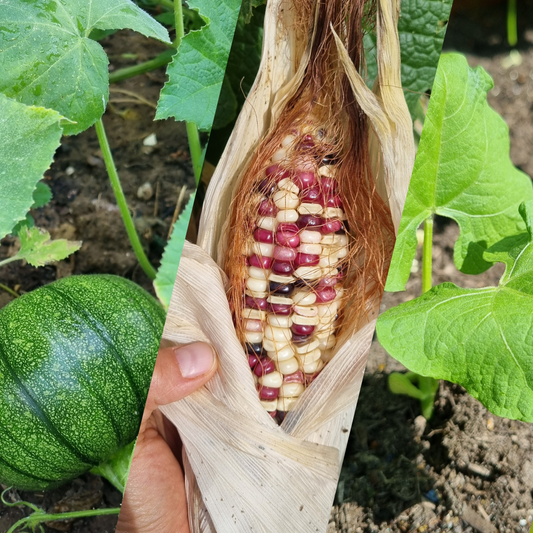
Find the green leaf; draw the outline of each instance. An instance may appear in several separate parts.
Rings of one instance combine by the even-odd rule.
[[[55,151],[59,145],[62,132],[60,124],[61,116],[55,111],[47,109],[27,106],[10,99],[0,93],[0,239],[9,233],[18,221],[22,221],[35,201],[33,195],[38,182],[51,164]]]
[[[31,265],[36,267],[43,266],[51,262],[58,261],[64,259],[79,249],[82,244],[80,241],[68,241],[64,239],[55,240],[51,240],[48,232],[38,228],[35,227],[31,228],[22,228],[18,234],[21,243],[21,247],[18,253],[10,259],[11,261],[24,259]]]
[[[50,202],[52,198],[52,192],[49,186],[40,180],[37,184],[32,196],[33,198],[33,203],[31,207],[33,209],[41,208]]]
[[[242,0],[242,4],[241,8],[240,15],[243,21],[247,24],[251,21],[253,14],[253,9],[265,4],[267,0]]]
[[[398,25],[401,54],[401,67],[402,83],[406,100],[410,111],[413,116],[418,101],[422,93],[426,93],[432,88],[453,0],[403,0],[401,4],[401,14]],[[364,42],[367,55],[368,78],[373,82],[377,75],[376,50],[376,38],[372,35],[366,35]]]
[[[5,0],[0,3],[0,39],[1,61],[0,92],[29,105],[37,105],[54,109],[75,123],[65,125],[65,134],[76,134],[92,125],[103,114],[108,98],[108,59],[102,47],[89,37],[93,30],[113,30],[129,28],[151,37],[170,43],[166,29],[129,0],[39,0],[23,2],[19,0]]]
[[[504,238],[524,231],[525,225],[518,212],[520,202],[533,199],[533,190],[530,178],[513,166],[509,157],[509,139],[508,128],[502,118],[487,105],[486,92],[493,87],[491,78],[482,68],[470,69],[463,55],[455,54],[442,54],[424,126],[400,226],[386,289],[392,291],[404,290],[416,251],[416,229],[430,215],[437,214],[457,220],[461,231],[454,250],[455,266],[466,274],[477,274],[487,270],[493,263],[482,255],[486,249]]]
[[[162,90],[156,114],[156,119],[163,119],[173,117],[177,120],[194,122],[199,130],[207,131],[211,129],[221,89],[229,53],[242,0],[223,0],[216,2],[209,0],[189,0],[189,8],[197,9],[207,24],[199,30],[190,32],[182,39],[178,52],[167,69],[168,81]]]
[[[190,197],[188,202],[185,208],[175,223],[173,228],[171,237],[166,247],[162,259],[161,264],[154,281],[154,288],[159,299],[167,309],[172,295],[173,288],[177,274],[179,264],[191,215],[195,197],[195,192]]]
[[[533,244],[530,233],[508,238],[489,249],[485,254],[504,262],[508,266],[498,286],[479,289],[462,289],[449,282],[435,287],[420,297],[389,310],[379,317],[377,327],[378,340],[388,352],[411,370],[425,376],[452,381],[465,387],[470,394],[481,401],[490,411],[499,416],[533,422],[533,271]],[[528,214],[533,216],[533,202],[528,205]]]

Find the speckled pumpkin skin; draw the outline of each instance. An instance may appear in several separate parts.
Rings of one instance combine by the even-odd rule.
[[[131,281],[112,275],[85,275],[64,278],[16,299],[0,311],[0,483],[25,490],[40,490],[56,486],[99,464],[135,438],[138,432],[165,320],[165,312],[157,300]]]

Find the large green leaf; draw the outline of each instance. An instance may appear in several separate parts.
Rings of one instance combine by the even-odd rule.
[[[402,0],[401,7],[401,14],[398,25],[401,54],[401,67],[402,83],[406,100],[412,115],[414,114],[418,101],[422,93],[428,92],[432,87],[445,34],[446,26],[452,5],[453,0]],[[376,53],[375,45],[376,41],[375,36],[368,34],[365,38],[365,47],[367,51],[367,64],[369,80],[374,80],[377,74]]]
[[[150,37],[169,42],[168,33],[160,24],[129,0],[37,0],[33,1],[3,0],[0,4],[0,82],[0,91],[28,105],[37,105],[54,109],[75,123],[65,126],[65,134],[75,134],[89,127],[103,114],[108,98],[108,60],[103,48],[89,36],[94,29],[107,30],[130,28]]]
[[[33,195],[39,181],[52,162],[55,151],[59,145],[62,132],[60,124],[61,116],[55,111],[47,109],[27,106],[0,94],[0,239],[9,233],[18,221],[22,221],[34,203]]]
[[[177,120],[194,122],[200,130],[207,131],[211,129],[221,89],[229,53],[242,0],[222,0],[215,2],[211,0],[189,0],[189,8],[197,9],[207,24],[199,30],[189,32],[181,41],[178,52],[167,69],[168,80],[161,93],[156,115],[156,119],[163,119],[173,117]]]
[[[421,297],[389,310],[379,317],[377,327],[379,341],[388,352],[411,370],[425,376],[452,381],[465,387],[470,394],[478,399],[494,414],[533,423],[533,249],[531,221],[528,222],[528,234],[505,239],[486,252],[487,259],[507,263],[506,271],[498,286],[479,289],[462,289],[448,282],[435,287]],[[529,217],[533,214],[530,203]]]
[[[182,252],[195,198],[194,192],[190,197],[187,205],[174,225],[171,237],[165,248],[160,267],[154,281],[154,288],[159,299],[167,309],[169,306]]]
[[[416,228],[429,216],[436,213],[457,220],[461,233],[454,250],[454,260],[458,269],[469,274],[481,273],[493,264],[483,257],[483,251],[505,237],[523,232],[524,224],[518,213],[519,203],[533,198],[533,190],[530,178],[513,166],[509,157],[509,139],[508,128],[502,118],[488,106],[486,95],[493,85],[491,78],[482,68],[470,69],[463,55],[455,54],[442,54],[424,126],[400,226],[386,289],[392,291],[404,290],[416,250]]]

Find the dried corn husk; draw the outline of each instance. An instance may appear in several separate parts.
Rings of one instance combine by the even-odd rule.
[[[301,397],[281,426],[277,426],[268,413],[261,407],[243,348],[236,334],[227,298],[227,278],[222,269],[226,252],[225,225],[235,189],[259,142],[274,126],[286,103],[301,83],[308,61],[312,35],[295,37],[294,13],[288,0],[270,0],[266,12],[262,63],[255,83],[212,180],[205,200],[197,245],[185,244],[164,333],[164,340],[178,344],[202,341],[210,342],[219,354],[220,370],[204,389],[181,401],[160,409],[177,427],[184,443],[184,461],[192,533],[262,532],[267,533],[325,531],[327,524],[373,332],[379,301],[369,301],[368,315],[354,334],[342,339],[333,359]],[[411,123],[401,88],[398,37],[396,30],[399,8],[398,0],[379,0],[377,25],[379,78],[371,92],[350,62],[341,40],[337,39],[338,51],[355,96],[372,125],[370,145],[374,174],[381,194],[388,202],[397,230],[414,158]]]

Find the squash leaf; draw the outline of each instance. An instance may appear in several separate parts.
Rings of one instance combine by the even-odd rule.
[[[168,310],[173,288],[177,274],[180,260],[191,215],[195,197],[195,192],[190,197],[186,206],[174,225],[171,237],[165,248],[160,267],[158,270],[154,283],[155,291],[159,299]]]
[[[21,228],[18,233],[19,238],[21,243],[21,247],[18,253],[9,260],[11,261],[24,259],[31,265],[36,267],[43,266],[52,262],[64,259],[78,250],[82,245],[81,241],[68,241],[64,239],[52,240],[48,232],[36,227],[31,228]]]
[[[16,223],[24,219],[28,211],[35,203],[44,201],[44,189],[37,193],[36,188],[44,173],[49,167],[60,141],[62,130],[60,123],[62,117],[55,111],[47,109],[27,106],[0,94],[0,238],[11,232]]]
[[[414,115],[421,94],[428,92],[432,88],[444,38],[448,19],[452,5],[453,0],[402,0],[401,7],[401,14],[398,25],[398,29],[401,52],[401,74],[404,93],[411,115]],[[368,78],[373,82],[377,76],[376,49],[376,35],[367,34],[364,41],[367,57]]]
[[[89,37],[93,30],[111,30],[129,28],[164,42],[170,43],[167,30],[130,0],[38,0],[24,3],[19,0],[5,0],[0,3],[0,49],[2,53],[2,75],[0,79],[0,92],[29,105],[37,105],[54,109],[75,123],[65,125],[65,134],[76,134],[90,127],[104,112],[109,92],[108,69],[108,59],[101,45]]]
[[[221,0],[217,2],[210,0],[188,0],[189,8],[197,9],[207,24],[199,30],[190,32],[183,37],[177,53],[167,69],[168,80],[161,93],[155,119],[162,119],[173,117],[177,120],[194,122],[201,131],[209,131],[212,126],[218,102],[230,49],[242,0]]]
[[[504,238],[524,231],[525,225],[518,212],[519,203],[533,199],[533,190],[530,178],[513,166],[509,156],[509,139],[508,128],[504,121],[487,103],[486,95],[493,85],[491,78],[482,68],[471,69],[463,56],[456,54],[443,54],[440,60],[403,213],[386,287],[390,291],[404,290],[416,251],[416,230],[425,219],[434,214],[445,216],[458,221],[461,232],[454,249],[454,262],[458,269],[467,274],[478,274],[488,269],[493,263],[484,256],[484,251]]]
[[[504,239],[485,252],[487,260],[505,262],[506,270],[497,287],[477,289],[462,289],[449,282],[438,285],[420,297],[391,309],[380,316],[377,325],[377,332],[380,343],[391,355],[416,373],[461,384],[473,396],[478,399],[493,413],[499,416],[533,422],[533,287],[533,250],[532,229],[533,201],[520,209],[529,232]]]

